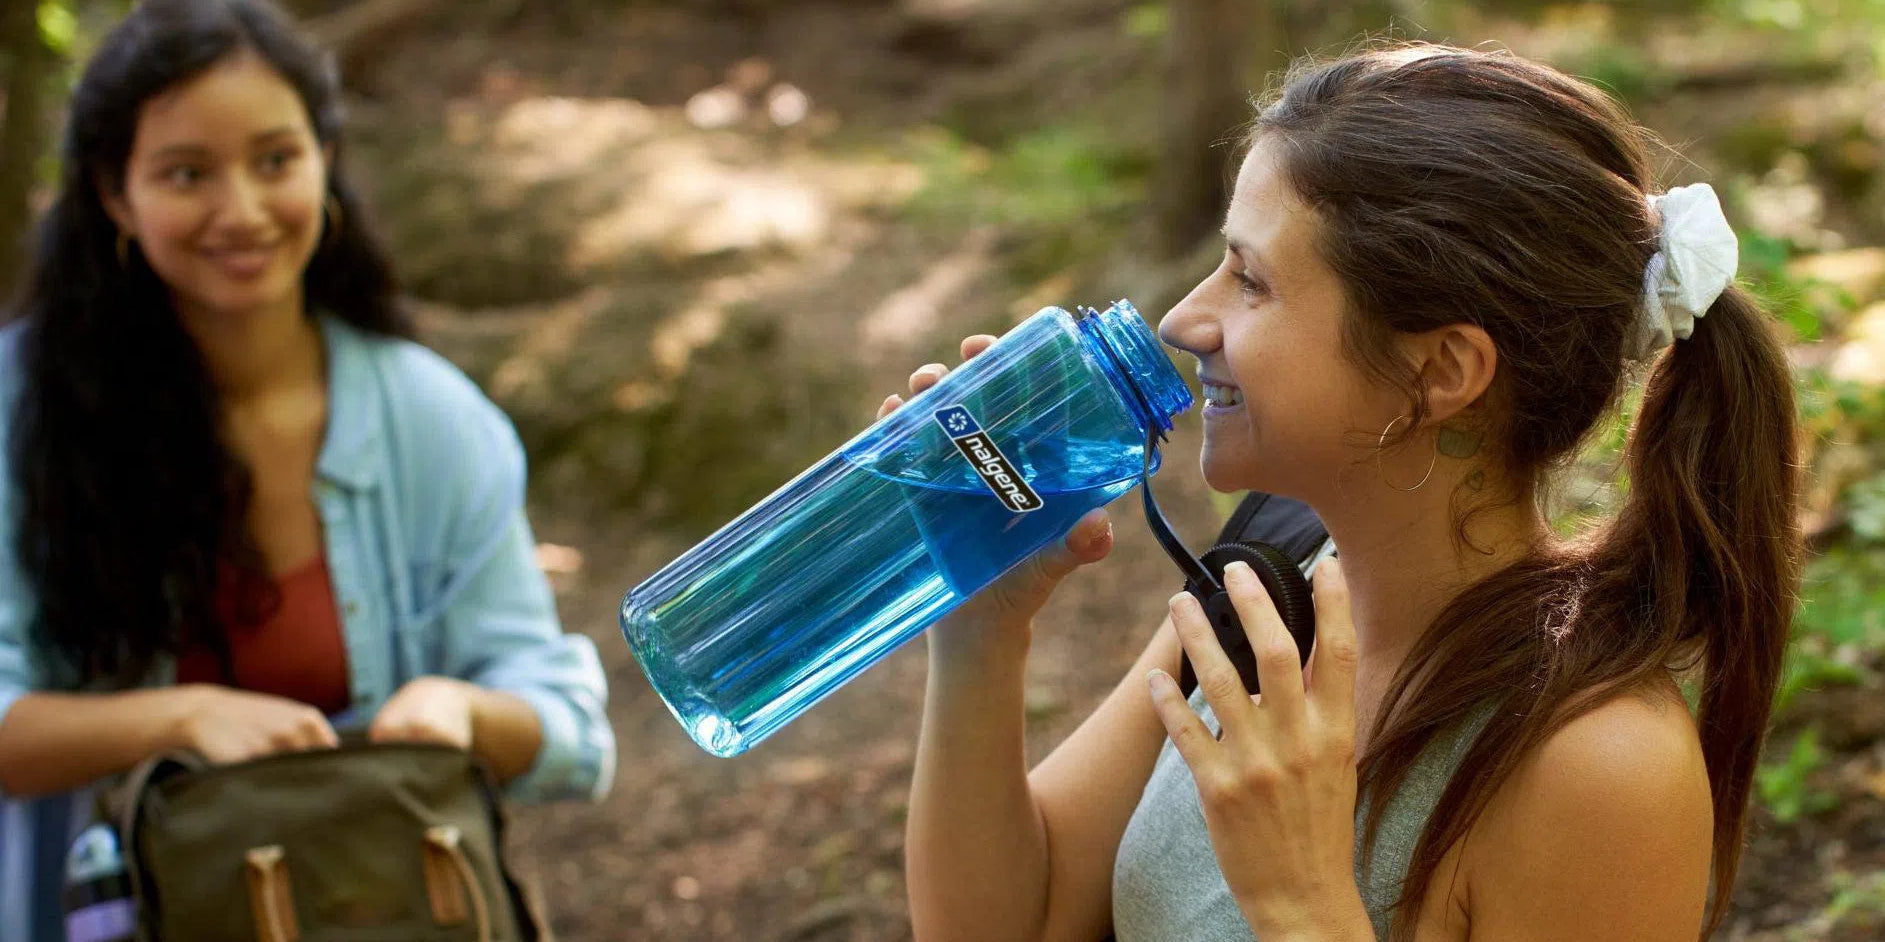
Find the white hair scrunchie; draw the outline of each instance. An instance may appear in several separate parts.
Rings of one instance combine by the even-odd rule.
[[[1695,324],[1733,280],[1738,266],[1738,243],[1713,189],[1706,183],[1682,186],[1648,198],[1649,205],[1661,215],[1659,247],[1645,269],[1642,318],[1631,344],[1631,359],[1646,359],[1678,340],[1691,337]]]

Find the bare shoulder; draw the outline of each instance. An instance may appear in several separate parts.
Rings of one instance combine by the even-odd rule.
[[[1475,938],[1551,939],[1578,938],[1694,939],[1705,907],[1711,856],[1713,820],[1710,785],[1694,721],[1673,685],[1667,688],[1617,695],[1559,728],[1497,791],[1465,847],[1469,907]]]

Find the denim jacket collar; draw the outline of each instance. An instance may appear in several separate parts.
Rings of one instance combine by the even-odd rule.
[[[328,391],[328,425],[317,461],[317,474],[323,482],[357,491],[375,487],[380,477],[373,472],[381,444],[378,404],[364,400],[376,395],[379,387],[371,375],[374,367],[361,342],[361,336],[355,328],[331,314],[322,313],[318,319],[327,355]]]

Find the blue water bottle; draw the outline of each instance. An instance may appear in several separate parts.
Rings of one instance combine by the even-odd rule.
[[[1038,550],[1063,537],[1083,515],[1122,496],[1142,478],[1148,439],[1192,404],[1192,395],[1148,325],[1130,303],[1122,300],[1104,311],[1042,309],[932,387],[870,427],[627,593],[620,612],[621,630],[654,687],[693,739],[712,755],[733,756],[750,748]]]

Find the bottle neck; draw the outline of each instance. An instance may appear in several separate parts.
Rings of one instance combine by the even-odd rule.
[[[1192,394],[1144,318],[1129,301],[1121,299],[1103,311],[1081,308],[1073,315],[1082,335],[1142,428],[1161,437],[1173,427],[1173,418],[1193,405]]]

